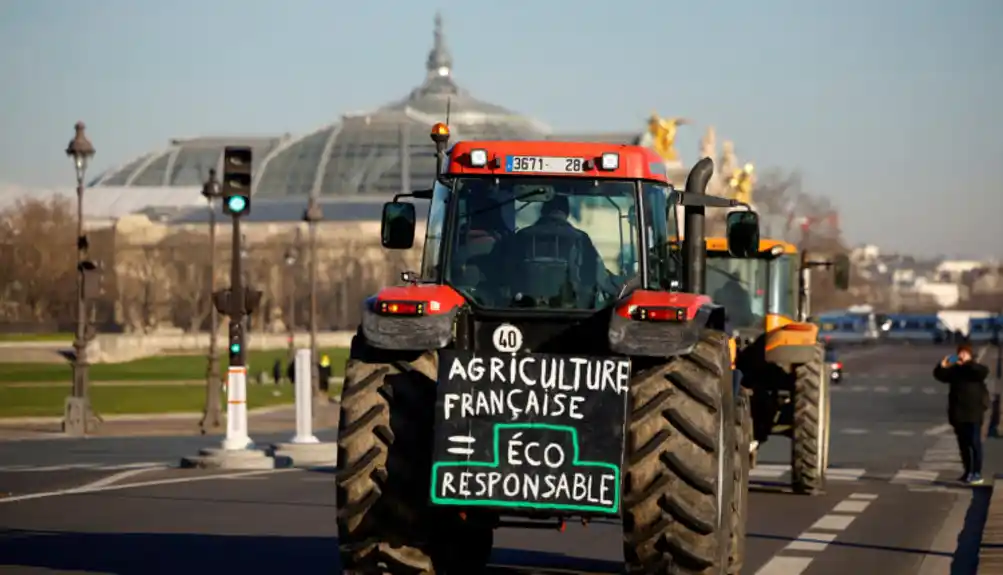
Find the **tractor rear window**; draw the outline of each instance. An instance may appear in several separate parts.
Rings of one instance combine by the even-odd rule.
[[[632,257],[637,239],[635,203],[635,183],[631,181],[602,181],[573,178],[478,178],[458,178],[454,188],[457,206],[450,261],[445,270],[445,280],[477,305],[495,309],[567,309],[590,310],[603,308],[615,299],[627,278],[637,273],[637,265]]]

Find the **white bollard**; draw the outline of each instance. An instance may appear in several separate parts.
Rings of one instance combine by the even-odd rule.
[[[319,443],[318,438],[312,434],[312,356],[310,349],[301,349],[296,352],[295,363],[295,400],[296,422],[296,435],[292,438],[291,443],[298,444],[314,444]]]
[[[228,368],[227,393],[227,431],[222,446],[224,450],[243,450],[251,448],[253,444],[248,434],[247,389],[247,367],[238,366]]]

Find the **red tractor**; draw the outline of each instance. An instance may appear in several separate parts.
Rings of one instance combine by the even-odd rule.
[[[353,340],[341,400],[338,447],[337,501],[340,554],[345,573],[479,573],[488,563],[496,527],[564,528],[565,521],[621,520],[628,573],[734,574],[740,569],[744,544],[748,467],[747,406],[735,396],[725,312],[704,294],[704,209],[742,206],[735,201],[703,194],[714,165],[706,159],[692,169],[684,193],[673,190],[660,157],[644,147],[596,143],[479,141],[455,143],[447,152],[448,127],[437,123],[432,132],[438,159],[434,188],[399,195],[383,207],[382,245],[392,250],[413,247],[417,221],[414,204],[400,201],[404,196],[430,200],[420,272],[402,272],[402,286],[385,288],[364,301],[363,322]],[[739,210],[728,214],[728,248],[740,257],[758,249],[759,224],[756,212]],[[685,206],[686,233],[681,250],[670,246],[679,232],[676,206]]]

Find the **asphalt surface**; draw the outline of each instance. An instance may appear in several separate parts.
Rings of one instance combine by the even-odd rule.
[[[206,445],[218,445],[218,438],[183,437],[151,438],[128,439],[44,440],[0,443],[0,573],[263,573],[283,570],[304,573],[338,573],[333,478],[328,469],[254,472],[183,470],[169,467]],[[763,448],[753,476],[746,569],[748,575],[841,575],[845,574],[922,575],[975,573],[973,560],[989,489],[965,487],[953,481],[961,473],[953,438],[943,424],[947,390],[929,376],[934,362],[949,351],[944,348],[904,347],[861,348],[843,353],[846,380],[833,390],[831,465],[827,494],[811,497],[793,495],[787,490],[789,441],[773,437]],[[619,526],[594,523],[587,527],[569,524],[567,531],[499,529],[493,561],[495,573],[618,573],[621,559]],[[986,477],[1003,470],[1003,440],[988,442]],[[287,435],[256,437],[259,443],[288,439]],[[330,439],[330,430],[317,434]]]

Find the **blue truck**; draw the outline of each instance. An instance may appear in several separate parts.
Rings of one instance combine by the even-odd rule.
[[[881,340],[893,343],[909,343],[928,344],[943,343],[949,339],[946,327],[936,314],[899,314],[886,314],[881,325]]]
[[[969,319],[968,338],[972,343],[986,343],[998,341],[1003,331],[1003,316],[998,315],[993,317],[973,318]]]
[[[865,313],[851,313],[845,312],[830,312],[821,314],[814,319],[819,327],[819,338],[829,344],[838,345],[855,345],[873,343],[875,336],[874,314]]]

